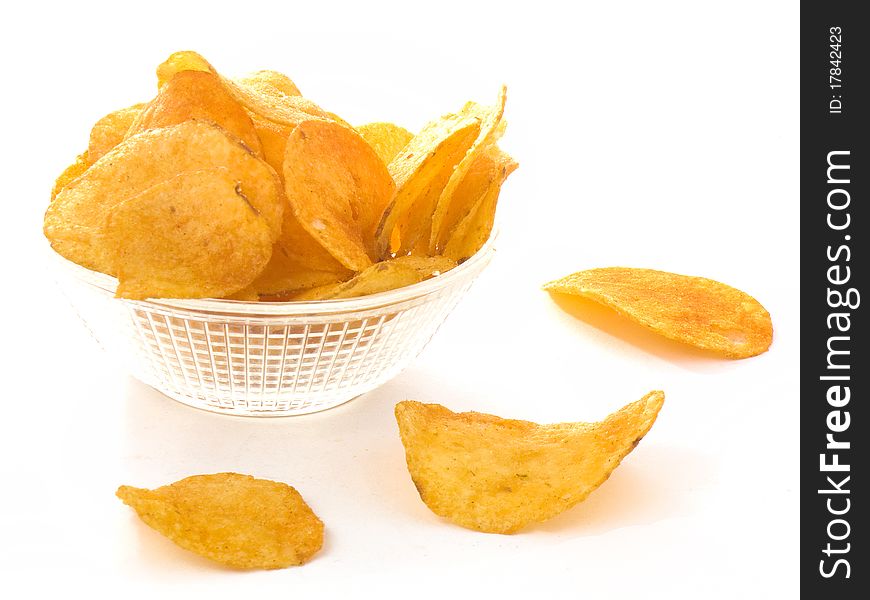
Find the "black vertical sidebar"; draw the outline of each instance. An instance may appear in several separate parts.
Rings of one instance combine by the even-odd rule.
[[[867,58],[870,21],[857,15],[862,3],[814,1],[801,3],[800,77],[801,127],[800,169],[801,209],[801,399],[801,543],[800,554],[801,592],[808,598],[852,599],[870,597],[870,563],[867,552],[870,536],[867,532],[868,494],[857,491],[868,487],[867,457],[870,453],[870,431],[867,405],[870,401],[870,290],[866,286],[870,264],[866,253],[870,236],[868,138],[870,134],[864,114],[870,110],[867,91],[870,62]]]

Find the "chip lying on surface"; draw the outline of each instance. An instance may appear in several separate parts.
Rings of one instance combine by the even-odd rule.
[[[232,473],[192,476],[153,490],[124,486],[119,487],[116,494],[123,502],[133,508],[144,522],[183,548],[222,564],[239,569],[274,569],[303,564],[319,551],[323,542],[323,524],[294,488],[283,483]]]
[[[235,79],[222,75],[207,59],[193,51],[174,52],[157,67],[157,93],[153,99],[108,113],[93,126],[88,147],[56,180],[44,221],[44,233],[57,253],[86,268],[119,277],[118,296],[129,298],[224,298],[241,301],[345,298],[407,286],[448,270],[477,252],[489,237],[501,184],[517,164],[495,145],[504,130],[505,89],[491,107],[469,102],[457,112],[433,120],[416,135],[398,125],[383,121],[355,127],[302,95],[294,82],[282,72],[263,70]],[[409,255],[430,261],[415,265],[389,262]],[[269,248],[264,248],[261,220],[268,225]],[[245,212],[238,200],[246,202],[253,214]]]
[[[653,425],[664,401],[664,393],[655,390],[597,423],[567,423],[543,425],[473,412],[455,413],[440,405],[406,401],[396,405],[395,412],[410,474],[423,502],[435,513],[463,527],[489,533],[514,533],[529,525],[555,516],[580,502],[605,481],[626,455],[631,452]]]
[[[744,292],[714,280],[647,269],[612,267],[578,272],[545,285],[544,289],[551,292],[585,297],[611,308],[664,337],[732,358],[746,358],[766,352],[772,342],[773,330],[769,313],[758,301]]]

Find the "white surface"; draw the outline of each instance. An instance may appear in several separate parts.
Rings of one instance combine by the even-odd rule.
[[[371,2],[341,5],[243,2],[177,12],[180,2],[57,8],[20,4],[8,11],[2,49],[4,207],[3,219],[4,409],[0,426],[3,538],[0,561],[4,589],[23,583],[19,596],[104,588],[136,596],[159,592],[219,598],[272,590],[289,595],[413,597],[489,590],[478,597],[513,597],[539,589],[592,598],[678,598],[795,597],[798,583],[798,148],[798,6],[793,3],[595,3],[566,12],[544,2],[474,9],[471,5],[397,3],[397,14]],[[504,80],[510,89],[504,145],[522,164],[504,188],[500,210],[502,236],[494,263],[414,365],[384,388],[328,413],[280,420],[228,418],[189,409],[106,367],[107,362],[43,274],[41,220],[53,179],[85,146],[91,122],[115,108],[146,99],[154,92],[154,68],[171,50],[196,48],[227,75],[268,67],[290,73],[305,94],[353,123],[391,119],[412,128],[471,99],[489,101]],[[509,537],[468,532],[437,518],[421,503],[406,471],[391,407],[406,397],[538,421],[595,420],[652,389],[666,390],[666,404],[654,429],[607,482],[584,503],[532,531]],[[328,526],[324,550],[308,566],[275,572],[238,573],[222,570],[176,547],[143,525],[112,494],[119,483],[156,487],[189,474],[233,470],[286,481],[298,488]],[[609,265],[645,266],[715,278],[753,293],[772,313],[777,335],[770,353],[733,363],[705,358],[630,329],[616,336],[564,313],[539,285],[579,269]]]

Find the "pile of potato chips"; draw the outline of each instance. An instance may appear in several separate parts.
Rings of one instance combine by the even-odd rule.
[[[224,78],[202,56],[190,51],[175,53],[157,68],[158,92],[155,99],[110,113],[94,125],[87,150],[57,178],[43,228],[56,252],[84,267],[118,277],[119,298],[227,298],[245,300],[322,300],[370,294],[408,285],[442,273],[476,253],[490,235],[501,185],[518,164],[495,144],[504,131],[505,89],[492,106],[469,102],[460,110],[431,121],[416,135],[393,123],[373,123],[355,127],[303,97],[288,76],[272,71],[260,71],[239,79]]]

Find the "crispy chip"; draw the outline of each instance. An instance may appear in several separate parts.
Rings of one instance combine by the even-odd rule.
[[[152,129],[174,125],[190,119],[195,119],[213,122],[243,142],[254,154],[261,156],[262,152],[259,138],[252,122],[246,111],[228,94],[219,76],[213,73],[187,70],[176,74],[160,88],[158,95],[144,107],[127,132],[127,137]]]
[[[531,524],[552,518],[580,502],[605,481],[626,455],[631,452],[652,426],[664,401],[664,393],[655,391],[617,411],[599,423],[567,423],[543,425],[473,412],[455,413],[440,405],[406,401],[396,405],[395,412],[410,474],[423,502],[436,514],[467,528],[490,533],[514,533]]]
[[[288,138],[283,167],[285,192],[294,214],[303,228],[336,258],[344,267],[360,272],[371,265],[374,252],[374,235],[381,214],[393,195],[395,187],[387,169],[369,145],[353,130],[333,122],[314,120],[301,123]]]
[[[482,106],[472,102],[468,103],[460,113],[480,120],[481,125],[478,136],[466,154],[454,170],[439,197],[432,216],[429,251],[432,255],[445,245],[450,234],[458,221],[470,211],[470,205],[464,203],[466,196],[457,193],[472,165],[494,145],[500,135],[499,127],[502,122],[506,99],[506,87],[502,85],[497,104],[490,106]]]
[[[158,90],[171,80],[176,74],[182,71],[197,71],[210,72],[217,75],[217,72],[211,64],[200,55],[193,51],[178,51],[170,55],[170,57],[158,66],[156,71],[158,79]]]
[[[444,273],[450,270],[456,266],[456,261],[444,256],[421,256],[408,255],[398,257],[387,262],[394,264],[405,265],[415,270],[420,276],[422,280],[428,279]]]
[[[149,297],[192,298],[225,297],[246,288],[268,263],[272,249],[272,239],[268,225],[243,194],[237,181],[226,168],[220,168],[182,173],[120,203],[109,212],[105,235],[106,244],[115,252],[114,270],[119,280],[116,296],[131,299],[143,299]]]
[[[81,175],[89,168],[90,164],[88,160],[88,153],[85,152],[78,155],[75,161],[66,168],[57,178],[51,192],[51,201],[53,201],[59,192],[70,183]]]
[[[219,563],[238,569],[273,569],[305,564],[322,548],[324,525],[294,488],[283,483],[232,473],[190,476],[172,484],[152,490],[120,485],[116,493],[117,497],[136,511],[142,521],[181,547]]]
[[[130,127],[139,115],[146,104],[141,103],[109,113],[98,121],[91,130],[87,156],[88,163],[92,164],[120,143],[125,137]]]
[[[239,84],[258,91],[268,88],[288,96],[300,96],[302,95],[298,88],[292,80],[282,73],[270,70],[260,70],[241,78],[234,80]]]
[[[418,266],[394,259],[374,264],[346,282],[317,287],[302,292],[291,297],[292,300],[302,301],[340,299],[364,296],[388,291],[417,283],[426,278]]]
[[[178,125],[144,132],[126,140],[99,160],[59,193],[46,212],[44,230],[54,249],[63,256],[85,267],[112,274],[114,263],[113,252],[100,240],[107,216],[112,209],[123,201],[182,172],[206,169],[217,166],[227,167],[240,184],[241,192],[269,225],[273,239],[278,237],[285,202],[278,177],[271,168],[252,154],[249,150],[212,124],[198,121],[186,121]]]
[[[344,268],[339,264],[335,262],[335,270],[321,270],[313,269],[298,256],[289,253],[281,242],[275,244],[270,261],[265,269],[252,284],[252,288],[261,296],[265,296],[270,300],[280,300],[284,297],[299,291],[342,282],[351,278],[353,272]],[[315,243],[313,239],[309,238],[311,242]]]
[[[427,251],[432,215],[437,199],[455,167],[460,161],[476,138],[480,129],[480,120],[460,115],[447,115],[426,125],[390,163],[389,170],[397,186],[395,197],[385,210],[377,231],[377,245],[376,250],[378,258],[388,258],[390,254],[390,243],[394,228],[402,224],[401,245],[397,254],[408,254],[425,242]]]
[[[316,117],[329,119],[330,115],[312,102],[300,96],[288,95],[281,89],[274,85],[251,84],[245,80],[235,81],[222,77],[220,78],[228,94],[249,111],[275,123],[292,127],[303,121]],[[158,87],[165,85],[176,73],[187,70],[210,72],[219,76],[217,71],[203,56],[191,51],[175,52],[157,68]]]
[[[506,179],[518,166],[516,162],[496,146],[492,147],[478,157],[454,192],[454,206],[466,206],[468,211],[455,225],[450,225],[450,235],[443,249],[443,255],[459,262],[473,255],[487,242],[493,227],[496,209],[502,185]],[[449,223],[446,219],[443,226],[447,227]],[[448,218],[452,219],[455,215],[449,214]]]
[[[255,288],[251,285],[248,286],[234,293],[224,297],[224,299],[248,302],[257,302],[261,300]]]
[[[766,352],[772,342],[773,330],[769,313],[758,301],[744,292],[713,280],[647,269],[613,267],[582,271],[546,284],[543,289],[553,292],[582,296],[607,306],[640,324],[665,337],[732,358],[746,358]]]
[[[389,165],[393,159],[410,141],[413,137],[412,133],[403,127],[387,122],[376,122],[355,127],[362,138],[370,145],[385,164]]]

